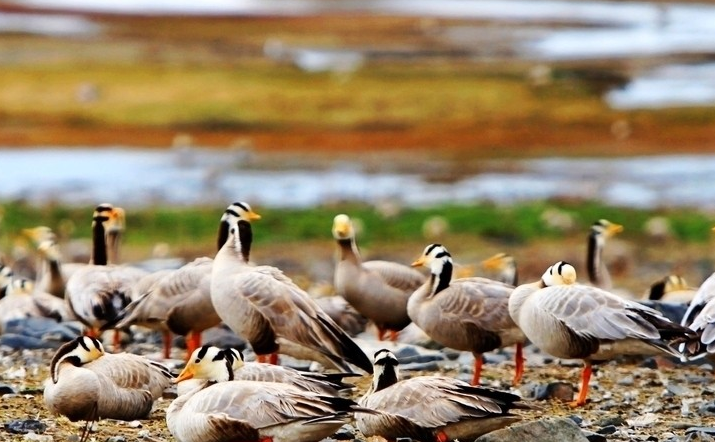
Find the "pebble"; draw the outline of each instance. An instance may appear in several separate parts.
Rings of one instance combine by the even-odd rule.
[[[601,428],[596,431],[598,434],[605,435],[613,434],[617,432],[618,431],[615,425],[608,425]]]
[[[515,424],[505,428],[491,432],[476,439],[474,442],[513,442],[536,441],[558,441],[581,442],[587,442],[588,440],[581,430],[574,422],[569,419],[563,418],[545,418],[538,420],[519,424]]]
[[[557,399],[565,402],[574,400],[573,399],[575,391],[573,385],[568,382],[555,382],[544,385],[539,385],[534,392],[534,398],[538,400]]]
[[[698,432],[711,435],[715,435],[715,427],[709,427],[696,426],[686,429],[686,434]]]
[[[5,423],[4,427],[8,432],[18,434],[25,434],[31,432],[41,434],[47,429],[47,425],[42,422],[38,420],[32,419],[25,420],[15,420]]]
[[[8,394],[16,394],[17,392],[12,386],[5,384],[0,384],[0,396]]]
[[[571,420],[575,423],[580,426],[584,423],[584,419],[581,416],[577,415],[570,415],[566,417]]]
[[[698,407],[698,413],[703,416],[710,417],[715,417],[715,401],[711,401],[703,404]]]
[[[604,435],[588,431],[583,431],[583,434],[589,442],[607,442],[607,438]]]
[[[49,435],[39,435],[33,432],[28,432],[30,433],[25,434],[23,438],[23,440],[31,441],[44,442],[53,442],[53,437]]]
[[[634,380],[633,376],[625,376],[617,381],[617,384],[620,385],[626,386],[630,386],[634,385]]]
[[[625,419],[620,416],[608,416],[602,419],[601,419],[594,424],[599,427],[614,426],[623,426],[627,424]]]
[[[113,436],[106,439],[106,442],[126,442],[126,438],[122,436]]]

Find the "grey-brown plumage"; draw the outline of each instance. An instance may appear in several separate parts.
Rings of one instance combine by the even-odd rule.
[[[503,283],[485,278],[477,277],[452,280],[452,272],[453,266],[451,256],[444,246],[433,244],[427,246],[422,256],[412,265],[423,265],[430,268],[430,279],[412,294],[407,307],[411,319],[435,341],[445,346],[464,351],[471,351],[475,357],[474,385],[479,382],[482,353],[516,344],[520,346],[527,339],[509,315],[508,306],[508,299],[514,287]],[[521,376],[521,355],[518,346],[516,359],[517,369],[514,382],[519,383]]]
[[[172,376],[167,368],[140,356],[126,353],[114,354],[107,354],[98,340],[88,337],[80,337],[60,347],[53,358],[50,367],[50,378],[45,382],[44,397],[45,404],[52,413],[66,416],[73,421],[107,418],[123,420],[133,420],[147,417],[151,411],[153,403],[171,383]]]
[[[295,369],[271,364],[254,362],[245,362],[243,355],[238,349],[225,349],[224,353],[231,363],[234,380],[243,380],[278,383],[292,385],[302,390],[332,396],[338,396],[342,392],[355,388],[353,384],[342,382],[345,377],[360,377],[361,375],[354,373],[324,373],[300,371]],[[180,396],[195,386],[188,381],[178,383],[178,393]],[[203,354],[213,354],[220,350],[215,347],[204,346]]]
[[[587,267],[589,280],[593,285],[607,290],[612,288],[612,283],[610,275],[603,259],[603,251],[606,240],[623,231],[623,226],[618,224],[613,223],[605,219],[601,219],[594,223],[591,227],[588,239],[587,256]]]
[[[509,313],[533,344],[545,352],[560,358],[580,358],[586,362],[581,393],[575,405],[583,405],[585,401],[591,362],[611,359],[620,355],[670,354],[674,356],[681,356],[675,347],[678,343],[691,340],[695,334],[690,330],[670,321],[659,312],[634,301],[630,301],[599,288],[575,283],[576,277],[575,269],[567,263],[560,262],[549,268],[536,287],[532,283],[516,287],[509,300]]]
[[[206,380],[196,384],[193,389],[177,397],[167,409],[166,417],[168,429],[179,442],[223,442],[269,440],[273,442],[316,442],[330,436],[351,419],[351,413],[358,405],[351,400],[324,395],[302,390],[292,385],[270,382],[248,381],[234,381],[230,363],[219,349],[212,347],[203,347],[194,351],[186,367],[177,378],[179,384],[192,379]]]
[[[257,355],[268,355],[280,352],[302,359],[311,359],[336,367],[341,370],[350,371],[349,362],[367,371],[372,370],[372,365],[367,357],[357,345],[315,302],[311,297],[278,269],[270,266],[247,266],[243,256],[240,230],[245,221],[239,220],[231,225],[228,240],[217,254],[214,261],[211,285],[211,298],[215,309],[226,325],[248,341]]]
[[[13,280],[7,290],[7,295],[0,300],[0,330],[5,329],[8,322],[12,320],[35,317],[45,317],[54,319],[58,321],[68,320],[70,316],[64,301],[45,292],[37,291],[32,281],[22,278],[18,278]]]
[[[425,282],[425,277],[419,272],[405,265],[389,261],[376,260],[362,262],[356,243],[354,227],[349,217],[342,213],[334,218],[332,233],[338,245],[339,259],[336,265],[334,279],[336,292],[343,297],[361,314],[374,322],[377,327],[380,340],[386,331],[390,331],[394,341],[397,332],[407,326],[411,321],[407,311],[407,302],[412,292]]]
[[[356,412],[356,425],[364,436],[380,436],[388,440],[407,438],[423,441],[472,440],[488,432],[504,427],[521,419],[509,411],[519,408],[528,408],[517,395],[482,387],[476,387],[456,379],[440,376],[419,376],[399,381],[397,358],[389,351],[384,349],[375,354],[373,382],[367,393],[359,402],[360,406],[380,412],[371,414]]]

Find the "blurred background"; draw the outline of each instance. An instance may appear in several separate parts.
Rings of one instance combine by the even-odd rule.
[[[329,231],[333,215],[345,211],[364,223],[359,242],[370,253],[413,259],[428,242],[441,241],[467,263],[501,250],[516,255],[529,279],[559,258],[583,263],[588,225],[603,217],[626,226],[606,255],[615,268],[614,280],[637,292],[668,272],[681,272],[696,285],[712,271],[710,236],[715,200],[715,2],[382,0],[220,0],[194,1],[0,0],[0,243],[5,257],[32,253],[18,233],[22,228],[45,223],[68,239],[88,239],[91,207],[105,201],[127,208],[126,259],[149,259],[160,253],[187,257],[211,251],[218,217],[230,201],[245,200],[265,216],[257,226],[257,260],[289,255],[299,242],[329,260],[334,247]],[[310,277],[323,278],[326,266],[306,269]]]

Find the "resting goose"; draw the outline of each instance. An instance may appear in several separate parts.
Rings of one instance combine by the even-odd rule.
[[[90,264],[76,271],[68,280],[66,286],[66,298],[69,308],[76,318],[88,328],[88,335],[95,337],[99,336],[99,331],[108,324],[115,321],[120,311],[130,303],[135,295],[133,288],[139,279],[148,273],[136,268],[122,266],[108,265],[107,245],[106,238],[110,232],[123,228],[121,212],[117,212],[116,208],[109,204],[100,204],[95,210],[92,223],[93,241],[92,257]],[[118,337],[115,333],[115,346],[118,345]]]
[[[249,342],[261,362],[264,355],[271,355],[271,362],[277,362],[277,352],[285,353],[300,359],[310,359],[346,371],[351,371],[348,362],[370,372],[373,366],[360,348],[315,302],[311,297],[278,269],[270,266],[248,266],[243,252],[243,232],[251,226],[247,221],[239,219],[232,222],[227,240],[214,259],[211,282],[211,299],[216,311],[226,325]]]
[[[634,301],[630,301],[599,288],[575,283],[576,272],[573,266],[564,262],[559,262],[548,268],[540,282],[518,286],[509,297],[509,313],[531,342],[545,352],[559,358],[574,359],[583,359],[585,365],[582,375],[582,383],[578,398],[571,405],[580,406],[586,403],[592,363],[611,359],[620,355],[655,355],[665,353],[675,356],[680,356],[673,346],[692,339],[695,335],[692,331],[668,320],[659,312]]]
[[[306,391],[291,385],[269,382],[234,380],[231,362],[222,350],[214,347],[203,347],[194,351],[187,365],[175,381],[180,384],[189,379],[200,379],[205,382],[194,384],[193,389],[177,397],[166,410],[167,428],[178,442],[223,442],[246,441],[275,442],[316,442],[332,435],[343,425],[351,420],[351,413],[359,407],[352,400]]]
[[[337,242],[339,253],[339,260],[335,268],[334,281],[337,294],[343,297],[361,314],[374,322],[378,330],[378,337],[381,341],[388,330],[392,341],[397,340],[397,333],[410,323],[410,318],[407,313],[407,302],[412,292],[424,283],[425,277],[419,272],[407,266],[395,262],[376,260],[363,262],[358,251],[353,224],[348,215],[340,214],[334,217],[332,230],[333,236]]]
[[[441,376],[420,376],[399,381],[397,358],[389,350],[383,349],[375,353],[373,382],[367,393],[359,401],[360,406],[380,412],[375,414],[356,413],[356,425],[364,436],[379,436],[391,441],[403,438],[429,442],[435,441],[442,442],[456,440],[471,441],[484,434],[517,422],[522,418],[510,413],[511,409],[528,408],[517,395],[488,388],[472,386],[460,380]]]
[[[684,278],[678,275],[668,275],[651,285],[647,295],[647,299],[657,301],[677,303],[688,304],[692,301],[697,291],[689,286]]]
[[[452,280],[453,265],[451,256],[445,247],[439,244],[431,244],[425,248],[423,255],[412,265],[423,266],[430,268],[430,278],[426,283],[413,293],[409,300],[407,307],[410,318],[435,341],[445,346],[459,350],[472,352],[475,358],[473,384],[479,384],[482,365],[482,353],[516,344],[514,386],[520,382],[523,372],[522,346],[525,341],[525,336],[510,317],[508,310],[508,298],[514,287],[494,280],[478,277],[456,279]]]
[[[93,421],[103,418],[125,420],[145,419],[151,411],[153,403],[171,383],[172,376],[166,367],[137,355],[124,353],[116,354],[106,354],[102,345],[97,339],[85,336],[69,342],[60,347],[53,357],[50,366],[50,378],[45,382],[44,393],[44,402],[51,413],[65,416],[72,421],[86,420],[88,425]]]
[[[276,365],[254,362],[245,362],[242,352],[236,349],[224,349],[225,356],[231,364],[234,380],[270,382],[292,385],[302,390],[332,396],[338,396],[343,391],[354,388],[354,385],[342,382],[344,377],[357,377],[362,376],[354,373],[331,373],[327,374],[301,371]],[[221,350],[215,347],[203,346],[196,353],[200,359],[209,353],[214,354]],[[178,394],[181,395],[189,391],[195,385],[189,381],[178,383]]]
[[[46,317],[54,319],[58,321],[68,320],[70,316],[67,311],[64,301],[51,295],[48,293],[35,290],[34,283],[28,279],[18,278],[13,280],[8,288],[6,296],[0,300],[0,330],[4,330],[8,322],[12,320],[34,317]]]
[[[603,259],[603,251],[606,240],[623,231],[623,226],[618,224],[613,223],[605,219],[601,219],[594,223],[591,227],[588,239],[587,258],[587,266],[589,281],[595,286],[607,290],[612,288],[612,283],[610,275]]]

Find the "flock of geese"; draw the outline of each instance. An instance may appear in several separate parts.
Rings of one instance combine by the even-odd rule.
[[[602,219],[592,225],[587,260],[589,284],[578,284],[574,266],[562,261],[549,266],[538,281],[518,285],[517,264],[510,255],[499,254],[483,262],[483,267],[500,271],[499,280],[459,275],[446,246],[431,243],[411,266],[385,261],[362,261],[357,245],[355,228],[347,214],[335,216],[332,231],[338,250],[333,286],[343,303],[313,298],[276,267],[254,264],[250,259],[253,222],[261,218],[246,202],[231,203],[220,217],[216,256],[199,258],[177,269],[148,272],[119,262],[119,245],[125,222],[125,211],[109,204],[97,205],[92,218],[92,250],[90,264],[63,263],[53,232],[45,227],[26,230],[45,262],[35,282],[13,275],[10,265],[0,267],[0,326],[17,317],[45,316],[82,322],[86,334],[61,346],[52,359],[44,393],[45,404],[52,413],[87,423],[80,440],[88,438],[91,422],[104,418],[127,420],[146,418],[165,389],[176,383],[178,395],[165,412],[169,432],[180,442],[218,442],[239,441],[303,442],[318,441],[335,433],[343,424],[353,421],[364,436],[380,436],[391,441],[405,436],[421,441],[470,440],[521,419],[512,411],[531,407],[515,394],[479,386],[484,353],[515,345],[514,386],[525,376],[523,346],[530,343],[554,357],[584,360],[581,388],[573,406],[585,406],[593,364],[623,355],[670,355],[683,360],[696,359],[715,352],[715,274],[693,291],[679,277],[669,277],[653,285],[653,298],[690,303],[681,324],[673,322],[654,309],[611,292],[610,278],[601,258],[605,240],[624,228]],[[435,374],[400,380],[396,355],[384,348],[368,358],[346,324],[356,324],[356,316],[375,324],[379,339],[397,340],[400,332],[414,325],[440,345],[474,354],[474,374],[471,383]],[[172,334],[185,335],[187,344],[187,364],[177,376],[160,362],[129,353],[107,353],[99,338],[102,331],[115,330],[114,349],[121,347],[117,332],[134,326],[148,327],[164,334],[164,358],[171,356]],[[257,357],[255,362],[245,361],[241,351],[201,345],[201,332],[222,323],[245,339]],[[326,373],[304,372],[278,365],[278,353],[321,363]],[[357,402],[349,398],[354,386],[345,379],[362,376],[357,370],[373,375],[371,387]]]

